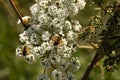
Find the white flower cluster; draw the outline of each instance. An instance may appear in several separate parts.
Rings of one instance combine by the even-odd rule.
[[[55,80],[76,80],[75,76],[72,72],[68,71],[68,72],[65,71],[70,69],[73,70],[78,70],[80,66],[79,59],[76,57],[72,57],[72,56],[75,51],[76,46],[77,42],[78,34],[80,31],[82,27],[77,20],[71,20],[71,16],[73,16],[77,14],[79,10],[84,9],[86,3],[85,0],[35,0],[36,2],[34,5],[30,7],[30,10],[32,15],[30,24],[29,28],[19,35],[20,39],[19,40],[21,41],[22,45],[18,46],[16,50],[16,55],[20,57],[23,57],[26,61],[31,63],[35,61],[37,57],[42,59],[41,62],[42,65],[46,68],[53,67],[54,69],[52,73]],[[46,80],[45,75],[41,76],[40,76],[38,80]],[[66,74],[67,78],[65,76]]]

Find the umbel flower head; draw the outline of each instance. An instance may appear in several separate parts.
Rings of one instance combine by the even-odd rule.
[[[65,70],[69,70],[69,68],[75,68],[72,70],[78,70],[80,66],[79,59],[76,57],[72,57],[72,56],[76,50],[76,49],[78,34],[80,31],[82,27],[79,22],[79,21],[71,19],[71,16],[75,16],[78,12],[79,10],[84,9],[86,3],[85,0],[34,0],[37,2],[31,6],[30,9],[32,15],[31,18],[29,28],[19,35],[20,38],[19,39],[22,44],[22,45],[17,47],[16,51],[16,55],[20,57],[23,57],[27,62],[31,63],[37,60],[35,59],[38,58],[42,58],[41,65],[45,67],[45,68],[52,67],[56,70],[53,71],[54,77],[55,80],[63,80],[63,75],[65,76],[65,75],[71,78],[70,80],[74,80],[76,79],[72,72],[68,71],[70,72],[65,73]],[[57,76],[56,75],[56,74],[60,75],[59,77]],[[66,77],[64,79],[67,80]],[[42,78],[41,76],[40,79]]]

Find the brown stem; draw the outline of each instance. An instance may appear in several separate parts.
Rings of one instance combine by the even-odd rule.
[[[102,57],[99,57],[99,53],[98,55],[97,52],[93,59],[91,63],[86,70],[81,80],[88,80],[88,78],[94,66]]]
[[[12,0],[9,0],[10,3],[12,7],[21,21],[22,21],[22,16],[20,12],[16,7]]]
[[[20,20],[25,29],[29,28],[28,27],[24,22],[22,18],[23,17],[20,12],[15,5],[12,0],[9,0],[9,1],[13,8]]]

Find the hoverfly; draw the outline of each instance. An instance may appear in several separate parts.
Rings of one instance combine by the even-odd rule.
[[[59,35],[55,35],[52,39],[54,45],[56,46],[62,43],[62,39],[61,38]]]
[[[30,17],[31,16],[26,16],[22,17],[22,19],[23,23],[27,26],[30,26],[30,24],[29,24],[31,20]],[[21,19],[20,21],[19,19],[17,24],[20,24],[21,23]]]
[[[29,49],[28,45],[24,45],[22,48],[22,55],[25,56],[29,54],[30,47]]]

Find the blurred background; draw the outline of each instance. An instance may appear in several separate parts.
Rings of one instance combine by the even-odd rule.
[[[19,39],[19,34],[22,33],[23,29],[23,26],[17,24],[18,18],[18,17],[15,12],[11,6],[9,2],[9,0],[0,0],[0,80],[36,80],[38,75],[41,73],[42,73],[43,69],[41,65],[39,60],[32,64],[29,64],[25,61],[24,60],[17,57],[16,56],[15,51],[16,47],[20,44]],[[120,79],[119,75],[120,69],[112,73],[108,72],[106,72],[102,66],[102,61],[104,60],[102,60],[96,64],[93,70],[90,75],[88,80],[120,80]],[[75,73],[79,79],[81,78],[89,64],[94,56],[95,52],[94,50],[83,49],[79,49],[77,53],[76,51],[76,56],[78,56],[81,62],[81,68],[76,72]],[[78,19],[83,27],[86,26],[87,26],[89,19],[94,15],[98,14],[99,11],[94,9],[96,6],[94,3],[93,5],[87,4],[85,10],[80,11],[78,15],[74,17],[74,19]],[[12,0],[23,15],[24,16],[30,16],[30,14],[29,7],[36,2],[33,0]],[[85,45],[87,45],[86,43]]]

